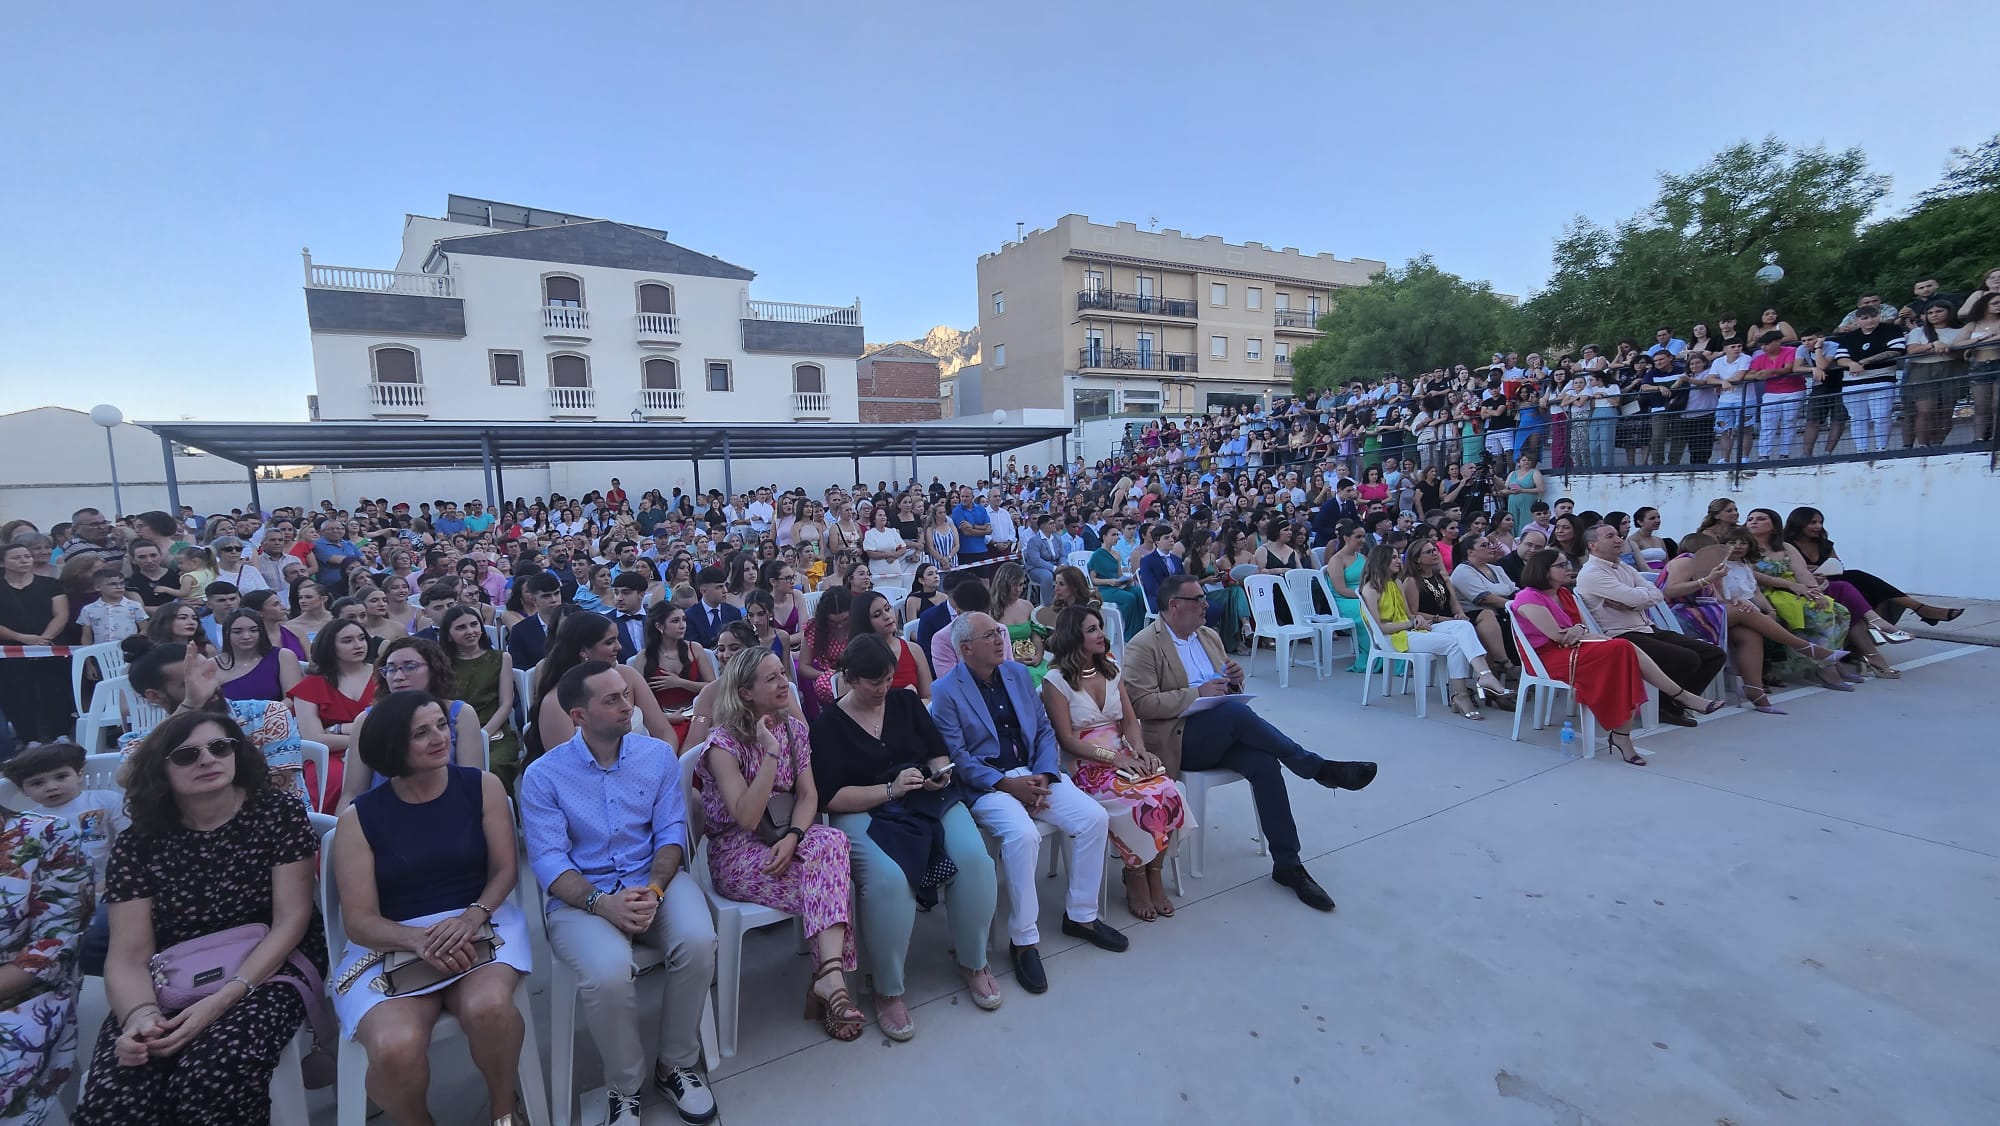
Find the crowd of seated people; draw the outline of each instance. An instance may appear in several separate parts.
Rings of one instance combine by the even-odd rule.
[[[0,560],[0,643],[119,646],[129,692],[155,716],[128,723],[121,795],[79,787],[67,656],[0,660],[0,700],[21,756],[9,774],[35,808],[7,812],[12,858],[46,910],[13,936],[18,970],[42,983],[0,1020],[75,1022],[78,973],[101,966],[112,1015],[97,1037],[77,1121],[256,1122],[282,1045],[308,1020],[325,1020],[367,1048],[370,1097],[397,1122],[427,1122],[429,1031],[442,1010],[459,1018],[498,1120],[519,1114],[513,1070],[524,1040],[512,984],[534,967],[512,890],[527,878],[543,891],[551,950],[577,977],[584,1022],[606,1063],[609,1122],[633,1124],[647,1071],[627,958],[634,941],[662,951],[669,983],[650,1079],[688,1122],[716,1115],[699,1062],[699,1010],[715,968],[715,935],[691,868],[722,895],[799,914],[816,957],[805,985],[810,1015],[832,1039],[854,1040],[870,1018],[893,1040],[917,1034],[903,988],[916,910],[944,904],[957,970],[980,1009],[1004,1003],[984,937],[1000,918],[1017,987],[1044,991],[1036,859],[1046,823],[1070,859],[1060,931],[1111,953],[1133,941],[1099,914],[1098,879],[1115,858],[1131,918],[1152,923],[1176,914],[1162,868],[1194,821],[1180,784],[1188,771],[1231,770],[1248,781],[1277,884],[1321,911],[1334,902],[1304,865],[1286,772],[1330,788],[1363,789],[1377,768],[1304,748],[1240,696],[1255,634],[1246,579],[1318,571],[1316,601],[1284,610],[1373,620],[1382,645],[1443,658],[1452,712],[1469,721],[1508,707],[1530,662],[1572,685],[1621,760],[1644,764],[1631,738],[1650,694],[1662,723],[1692,726],[1721,707],[1718,673],[1733,671],[1748,708],[1778,715],[1773,688],[1891,680],[1905,614],[1936,624],[1958,615],[1844,561],[1819,510],[1740,509],[1726,498],[1677,541],[1652,507],[1600,514],[1547,498],[1534,434],[1510,473],[1496,477],[1485,445],[1439,464],[1403,418],[1397,443],[1294,441],[1314,407],[1298,401],[1240,417],[1286,440],[1246,446],[1227,415],[1190,427],[1140,460],[1007,469],[975,487],[917,483],[708,496],[611,491],[499,505],[367,501],[351,511],[139,515],[117,525],[88,508],[50,535],[15,521]],[[253,925],[228,978],[197,996],[160,992],[145,966],[170,948]],[[339,816],[333,864],[349,947],[323,948],[307,807]],[[61,1045],[12,1069],[0,1107],[44,1106],[76,1063]],[[395,966],[427,966],[423,988],[371,988]],[[873,978],[872,1014],[855,1003],[854,970]],[[326,777],[307,765],[306,744],[327,747]],[[678,757],[699,747],[686,794]]]

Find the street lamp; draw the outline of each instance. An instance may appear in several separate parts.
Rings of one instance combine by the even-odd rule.
[[[635,407],[630,413],[630,421],[634,423],[643,423],[644,419],[643,413],[640,409]]]
[[[124,423],[122,412],[116,405],[100,404],[90,410],[90,419],[105,430],[111,478],[114,495],[114,508],[119,518],[125,514],[116,464],[115,449],[112,437],[113,429]]]

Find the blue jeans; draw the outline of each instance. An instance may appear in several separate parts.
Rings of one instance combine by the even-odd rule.
[[[1281,869],[1299,865],[1300,843],[1281,767],[1311,779],[1325,760],[1300,746],[1253,710],[1247,701],[1233,700],[1188,718],[1182,731],[1182,770],[1228,769],[1243,776],[1249,782],[1262,830],[1268,843],[1275,868]]]

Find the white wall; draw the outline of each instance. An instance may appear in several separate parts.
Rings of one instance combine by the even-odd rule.
[[[1987,454],[1957,454],[1759,470],[1732,488],[1727,472],[1649,476],[1593,475],[1551,479],[1548,500],[1567,495],[1582,509],[1604,512],[1653,506],[1663,513],[1662,533],[1677,538],[1697,528],[1712,498],[1731,497],[1744,512],[1757,507],[1775,509],[1782,518],[1799,505],[1818,508],[1845,564],[1870,572],[1911,592],[1951,598],[2000,599],[2000,573],[1980,545],[1991,538],[1983,520],[1993,510],[2000,481]]]

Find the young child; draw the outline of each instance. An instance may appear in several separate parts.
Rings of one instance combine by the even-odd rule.
[[[123,640],[139,633],[147,621],[148,611],[138,598],[127,596],[125,576],[116,568],[101,568],[94,574],[94,584],[99,599],[83,607],[78,618],[82,628],[82,644],[89,645]]]
[[[122,794],[114,790],[85,790],[83,774],[85,751],[73,743],[56,742],[22,751],[0,764],[0,772],[20,790],[27,801],[35,803],[27,812],[62,817],[77,828],[93,870],[98,902],[80,948],[81,967],[86,974],[101,975],[108,950],[109,933],[108,908],[102,897],[109,856],[117,834],[129,826]]]

